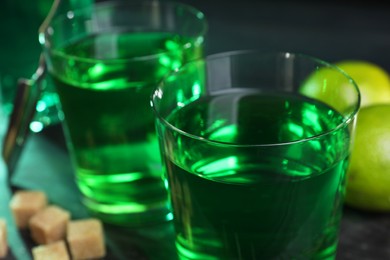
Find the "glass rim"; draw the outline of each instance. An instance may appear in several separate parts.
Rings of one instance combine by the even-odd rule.
[[[95,3],[90,7],[84,7],[77,9],[70,9],[56,17],[52,20],[46,30],[39,35],[39,41],[41,46],[51,55],[64,58],[70,58],[77,62],[90,63],[94,63],[99,62],[107,64],[114,63],[120,63],[141,62],[154,60],[170,51],[165,51],[154,54],[139,56],[128,58],[122,58],[104,59],[80,57],[76,55],[66,54],[65,52],[53,49],[49,46],[52,32],[54,25],[61,22],[66,22],[70,21],[76,17],[86,13],[90,10],[96,10],[101,11],[110,8],[124,6],[128,7],[131,6],[152,6],[157,4],[160,6],[166,6],[181,7],[188,11],[188,13],[192,14],[202,23],[202,29],[193,36],[189,37],[192,39],[197,39],[204,38],[208,30],[208,22],[206,17],[203,12],[190,5],[172,0],[163,1],[143,0],[138,0],[134,1],[119,1],[99,2]],[[185,50],[191,47],[191,41],[187,40],[181,45],[183,50]]]
[[[176,70],[164,77],[153,91],[151,95],[151,106],[156,116],[156,118],[171,130],[187,137],[199,141],[218,146],[233,147],[278,147],[303,143],[325,137],[337,131],[342,128],[347,127],[354,119],[356,117],[360,107],[361,101],[361,94],[357,84],[345,71],[333,64],[316,57],[296,52],[280,51],[270,52],[255,50],[237,50],[235,51],[231,51],[213,54],[203,58],[195,60],[185,64],[180,68]],[[173,125],[167,121],[165,117],[160,114],[155,104],[155,98],[167,78],[176,75],[191,64],[197,63],[202,61],[206,62],[216,60],[225,57],[231,57],[244,54],[263,55],[272,55],[275,57],[278,55],[292,55],[307,59],[336,71],[345,77],[351,84],[356,92],[357,96],[356,104],[354,104],[353,110],[345,116],[343,121],[331,129],[312,136],[292,141],[276,143],[256,144],[245,144],[224,142],[213,140],[189,133]]]

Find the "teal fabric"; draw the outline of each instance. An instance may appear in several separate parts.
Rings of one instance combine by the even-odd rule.
[[[16,259],[25,260],[31,259],[29,249],[25,246],[21,236],[18,230],[15,225],[13,217],[9,207],[9,203],[11,196],[11,192],[9,187],[7,184],[7,173],[5,165],[3,161],[0,161],[0,218],[5,219],[7,227],[7,238],[10,248],[9,248]]]
[[[0,218],[6,220],[7,236],[7,240],[9,245],[8,254],[9,256],[11,251],[14,257],[19,260],[25,260],[31,259],[30,255],[29,250],[24,244],[24,242],[17,228],[11,211],[9,205],[12,194],[11,189],[9,185],[8,174],[6,166],[4,160],[0,155]],[[2,147],[3,140],[6,127],[8,120],[0,108],[0,147]]]

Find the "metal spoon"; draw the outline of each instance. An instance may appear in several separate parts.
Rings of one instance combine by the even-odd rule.
[[[9,124],[4,139],[2,154],[8,169],[8,180],[10,182],[25,143],[29,133],[29,126],[33,118],[36,111],[36,105],[40,97],[43,90],[43,84],[41,84],[46,72],[46,65],[44,55],[40,54],[39,63],[37,70],[30,79],[25,79],[23,78],[19,79],[12,113],[11,114]],[[51,21],[57,11],[60,4],[60,0],[54,0],[49,12],[38,31],[40,38],[43,36]]]

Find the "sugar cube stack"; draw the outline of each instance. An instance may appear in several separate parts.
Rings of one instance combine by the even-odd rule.
[[[91,218],[78,220],[71,220],[71,216],[70,212],[56,205],[49,205],[47,197],[45,193],[41,191],[27,190],[15,192],[9,204],[16,224],[18,228],[29,228],[30,233],[33,240],[37,245],[32,249],[32,253],[34,260],[49,260],[53,259],[60,260],[67,260],[96,259],[103,258],[106,254],[103,225],[101,221],[95,218]],[[0,218],[0,259],[6,257],[8,252],[6,222]]]
[[[32,251],[33,256],[34,260],[70,260],[70,259],[65,242],[62,240],[56,242],[46,245],[41,245],[33,248]]]
[[[7,256],[8,250],[7,233],[6,221],[4,219],[0,219],[0,258],[4,258]]]
[[[91,219],[75,220],[69,222],[67,228],[67,239],[71,253],[72,259],[91,259],[100,258],[104,257],[106,253],[103,232],[103,227],[101,222],[97,219],[89,218]]]
[[[68,222],[70,218],[70,213],[67,211],[55,205],[51,205],[32,216],[29,222],[29,226],[33,240],[39,244],[47,244],[58,241],[64,239]]]
[[[47,197],[45,193],[40,191],[17,191],[13,196],[10,202],[10,206],[16,225],[20,228],[24,228],[28,227],[29,219],[35,214],[47,206]]]

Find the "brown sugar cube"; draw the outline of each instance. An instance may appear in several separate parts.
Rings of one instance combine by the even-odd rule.
[[[58,241],[64,239],[65,235],[66,229],[67,224],[70,218],[70,213],[67,211],[57,206],[51,205],[42,210],[37,213],[30,219],[29,226],[32,238],[36,243],[41,244],[47,244]]]
[[[33,259],[36,260],[54,260],[52,259],[59,260],[69,260],[70,258],[64,241],[62,240],[46,245],[42,245],[35,247],[32,249]]]
[[[11,199],[10,203],[10,207],[16,223],[17,227],[22,228],[27,228],[29,220],[33,215],[47,206],[47,198],[45,193],[41,191],[17,191]]]
[[[72,221],[68,223],[67,232],[67,239],[69,246],[72,258],[75,259],[88,259],[101,258],[105,256],[106,252],[104,240],[103,225],[98,219],[90,218],[91,219],[78,220]]]
[[[4,258],[7,256],[8,250],[7,233],[6,223],[4,219],[0,219],[0,258]]]

